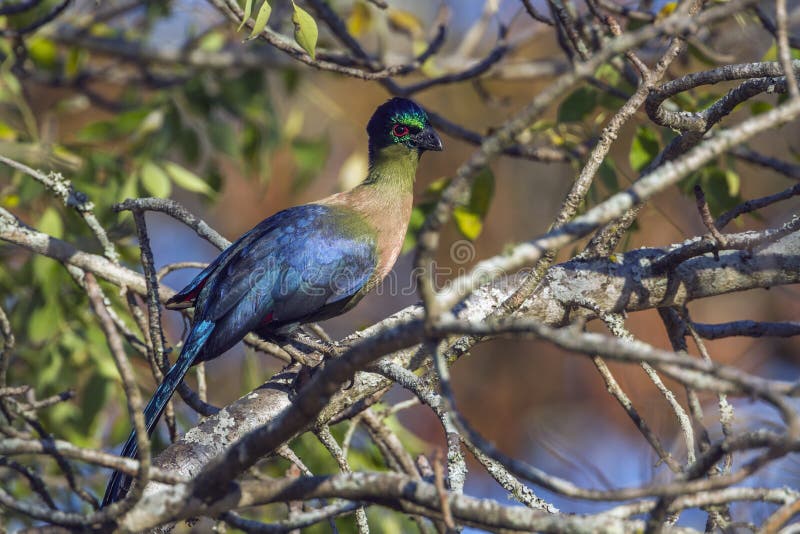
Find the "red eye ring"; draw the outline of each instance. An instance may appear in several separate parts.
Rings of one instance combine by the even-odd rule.
[[[409,127],[401,124],[395,124],[392,129],[392,134],[396,137],[404,137],[410,133]]]

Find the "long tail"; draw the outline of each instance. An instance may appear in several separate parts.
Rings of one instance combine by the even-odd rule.
[[[195,360],[197,355],[214,329],[214,323],[210,321],[202,321],[195,324],[192,329],[177,361],[170,369],[152,397],[144,410],[145,424],[149,438],[153,431],[173,393]],[[130,485],[131,477],[118,471],[114,471],[107,485],[102,505],[104,507],[123,498]],[[120,454],[124,457],[132,458],[136,457],[138,450],[136,431],[134,429],[129,436]]]

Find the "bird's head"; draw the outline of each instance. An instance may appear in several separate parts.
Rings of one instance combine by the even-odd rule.
[[[419,155],[426,150],[441,151],[443,147],[441,140],[430,124],[426,112],[417,104],[411,100],[397,97],[389,100],[376,109],[367,126],[367,131],[369,138],[369,150],[370,162],[374,162],[378,154],[387,150],[402,150],[415,153]]]

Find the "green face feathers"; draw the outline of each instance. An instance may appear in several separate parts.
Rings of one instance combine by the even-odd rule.
[[[430,126],[427,115],[421,107],[411,100],[400,98],[393,98],[378,107],[367,125],[367,130],[369,137],[369,147],[370,161],[373,161],[378,151],[389,146],[397,144],[403,144],[410,150],[415,150],[420,152],[424,150],[441,150],[441,144]],[[435,136],[436,146],[431,144],[431,135]]]
[[[427,117],[423,112],[409,111],[405,111],[394,116],[390,119],[392,123],[391,136],[394,142],[402,142],[408,139],[412,133],[416,133],[425,128],[427,121]]]

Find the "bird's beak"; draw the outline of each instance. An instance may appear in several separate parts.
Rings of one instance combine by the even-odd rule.
[[[436,131],[429,125],[412,137],[414,145],[421,150],[439,151],[443,151],[443,145],[441,140]]]

